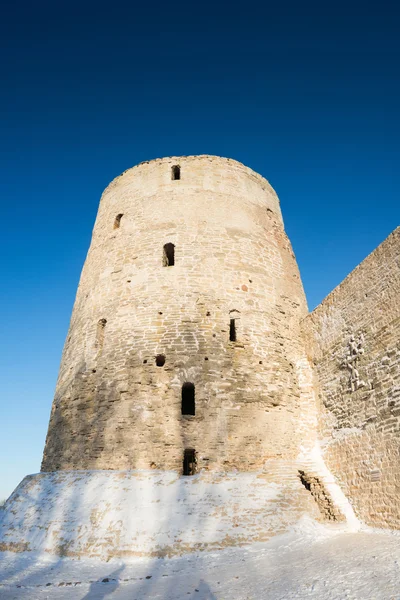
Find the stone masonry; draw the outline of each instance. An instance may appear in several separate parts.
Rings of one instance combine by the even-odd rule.
[[[90,248],[82,273],[62,361],[52,409],[42,468],[43,472],[64,469],[172,469],[181,473],[185,448],[195,451],[194,459],[187,459],[193,470],[248,471],[260,468],[268,458],[294,459],[302,447],[312,447],[316,438],[316,406],[309,388],[311,375],[300,333],[300,324],[307,314],[306,302],[294,254],[284,229],[277,195],[265,179],[234,160],[208,156],[166,158],[140,164],[113,180],[102,196]],[[182,389],[189,384],[194,392],[195,414],[182,414]]]
[[[314,362],[321,403],[320,422],[320,436],[324,459],[352,504],[360,519],[370,525],[400,529],[400,271],[400,228],[398,228],[355,269],[304,321],[305,344],[310,351],[310,359]]]
[[[40,474],[26,477],[5,505],[0,523],[0,550],[31,550],[75,556],[173,555],[194,550],[212,549],[264,540],[291,527],[304,517],[339,522],[356,531],[361,521],[377,527],[400,528],[400,228],[396,230],[309,315],[295,257],[285,232],[277,195],[264,178],[234,160],[205,155],[157,159],[129,169],[110,184],[102,196],[87,258],[82,272],[60,369]]]

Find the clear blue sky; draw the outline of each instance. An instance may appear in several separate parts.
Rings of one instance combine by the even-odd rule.
[[[267,177],[280,196],[286,227],[297,257],[311,309],[399,224],[400,55],[399,16],[394,2],[358,3],[247,2],[237,6],[231,3],[86,2],[43,0],[34,3],[23,0],[3,7],[0,27],[1,77],[2,175],[0,179],[2,210],[1,342],[0,498],[8,495],[25,474],[39,471],[58,367],[82,264],[85,258],[101,191],[116,175],[139,162],[161,156],[206,153],[235,158]]]

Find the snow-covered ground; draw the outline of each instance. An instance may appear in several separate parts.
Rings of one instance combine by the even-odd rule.
[[[139,558],[127,560],[116,559],[105,562],[94,559],[75,559],[25,553],[0,553],[0,600],[70,599],[79,600],[142,600],[147,599],[174,600],[181,599],[212,600],[284,600],[310,598],[325,600],[400,600],[400,534],[363,529],[357,533],[346,531],[345,527],[322,526],[305,516],[291,531],[263,543],[254,543],[249,546],[188,555],[166,559]]]
[[[209,551],[249,543],[266,541],[271,537],[286,531],[305,515],[319,519],[321,515],[316,503],[299,479],[297,464],[279,460],[267,462],[264,470],[248,473],[200,473],[191,477],[183,477],[172,471],[141,470],[131,471],[61,471],[27,476],[8,499],[0,516],[0,550],[24,550],[68,556],[97,558],[105,560],[121,556],[172,556],[200,550]]]

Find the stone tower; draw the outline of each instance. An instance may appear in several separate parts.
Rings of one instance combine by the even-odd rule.
[[[313,407],[304,391],[304,350],[300,341],[299,324],[308,312],[294,253],[284,230],[278,197],[265,179],[236,161],[206,155],[153,160],[129,169],[111,183],[102,196],[88,255],[83,269],[61,365],[41,471],[88,469],[169,469],[190,474],[196,470],[249,471],[260,468],[268,458],[294,459],[304,444],[314,443],[308,421],[313,419]]]
[[[355,528],[359,525],[354,513],[324,462],[318,445],[318,419],[322,411],[316,400],[317,383],[306,353],[315,343],[296,261],[284,228],[277,195],[264,178],[234,160],[208,156],[166,158],[143,163],[123,173],[110,184],[102,196],[88,255],[83,269],[63,355],[40,474],[26,476],[7,502],[0,523],[0,550],[31,550],[77,556],[169,555],[265,540],[298,522],[303,515],[322,520],[345,520]],[[312,333],[304,337],[304,322],[308,322]]]

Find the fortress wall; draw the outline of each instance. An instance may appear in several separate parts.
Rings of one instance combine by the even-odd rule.
[[[321,430],[324,459],[337,478],[359,517],[367,524],[380,527],[400,528],[400,506],[399,502],[400,484],[400,228],[398,228],[348,276],[304,321],[304,332],[319,383],[319,390],[322,407]]]
[[[196,449],[198,470],[256,470],[269,458],[296,458],[301,445],[312,444],[316,434],[315,409],[300,332],[300,322],[308,312],[295,258],[284,229],[277,196],[266,180],[238,162],[209,156],[159,159],[133,167],[111,183],[102,196],[88,255],[82,273],[60,369],[42,466],[44,472],[62,469],[172,469],[181,473],[184,448]],[[195,384],[196,416],[181,415],[181,388],[186,381]],[[167,243],[175,244],[175,266],[163,267],[163,246]],[[234,317],[237,330],[237,341],[230,341],[230,321]],[[181,166],[181,180],[171,180],[171,166]],[[165,355],[165,365],[156,366],[155,356]],[[118,228],[114,228],[115,217],[122,214]]]

